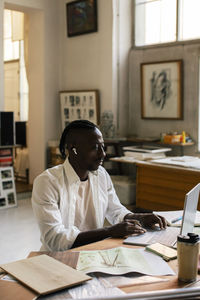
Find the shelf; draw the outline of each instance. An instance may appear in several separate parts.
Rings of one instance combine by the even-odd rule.
[[[195,144],[194,142],[182,143],[166,143],[158,142],[156,143],[160,145],[173,146],[179,146],[183,147],[187,146],[191,146]]]

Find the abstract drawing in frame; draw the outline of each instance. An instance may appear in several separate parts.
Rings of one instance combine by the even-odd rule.
[[[169,61],[150,63],[145,63],[141,64],[141,96],[142,100],[141,105],[141,114],[142,118],[147,119],[183,119],[182,87],[182,60],[175,61]]]

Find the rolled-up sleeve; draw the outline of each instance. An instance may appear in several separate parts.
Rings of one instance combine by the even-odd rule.
[[[77,227],[73,226],[68,226],[64,224],[59,206],[60,206],[60,191],[56,184],[46,175],[39,175],[35,180],[33,186],[32,199],[32,203],[33,211],[38,223],[40,229],[41,235],[41,241],[43,245],[44,250],[51,251],[63,251],[69,249],[73,244],[75,240],[80,232]]]

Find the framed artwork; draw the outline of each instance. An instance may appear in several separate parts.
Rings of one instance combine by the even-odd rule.
[[[13,207],[17,205],[17,201],[16,194],[14,176],[13,167],[0,167],[0,210],[6,208],[8,208]]]
[[[98,125],[100,120],[99,96],[99,94],[97,90],[84,90],[82,91],[61,91],[60,94],[61,114],[62,130],[72,121],[80,119],[86,119]]]
[[[144,119],[183,119],[182,87],[182,60],[175,61],[169,61],[150,63],[141,63],[141,117]]]
[[[95,0],[81,0],[79,1],[75,1],[67,3],[66,4],[67,26],[67,31],[68,37],[71,37],[84,34],[95,32],[97,31],[97,1]]]

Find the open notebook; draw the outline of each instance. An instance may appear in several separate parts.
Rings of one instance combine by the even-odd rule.
[[[181,234],[186,236],[188,232],[193,232],[195,217],[198,203],[200,187],[200,183],[199,183],[191,190],[185,195],[185,199],[184,206],[182,222],[181,227],[177,228],[178,227],[167,227],[167,229],[163,230],[158,229],[156,230],[147,230],[147,232],[141,235],[132,235],[125,239],[123,243],[126,244],[140,245],[144,246],[158,242],[166,245],[169,246],[176,247],[177,235]]]

